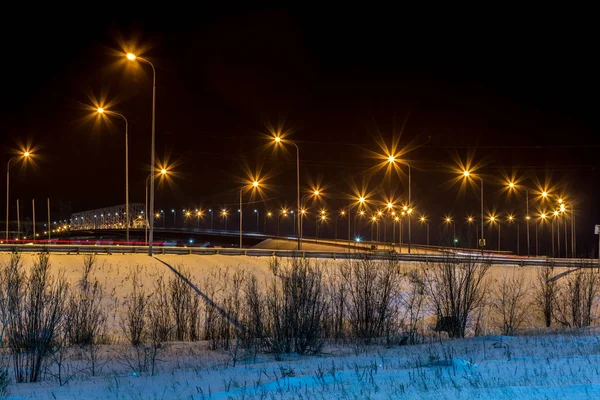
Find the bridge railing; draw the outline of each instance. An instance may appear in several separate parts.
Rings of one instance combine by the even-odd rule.
[[[505,256],[496,254],[466,253],[431,254],[415,253],[402,253],[378,251],[347,251],[343,252],[327,251],[309,251],[287,250],[257,249],[184,247],[163,247],[153,247],[153,254],[202,255],[246,256],[257,257],[295,257],[342,260],[346,259],[361,260],[389,260],[409,262],[432,262],[445,260],[450,257],[457,260],[481,259],[489,262],[494,265],[567,267],[588,268],[599,267],[597,259],[564,259],[558,258]],[[93,253],[100,254],[148,254],[148,246],[72,245],[50,245],[38,244],[28,245],[0,244],[0,252],[48,253],[77,254]]]

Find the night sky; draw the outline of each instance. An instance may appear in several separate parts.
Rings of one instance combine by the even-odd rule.
[[[70,202],[74,212],[124,203],[124,125],[116,118],[110,125],[90,117],[93,100],[106,99],[111,109],[127,116],[130,127],[130,202],[143,202],[150,155],[152,76],[148,66],[124,62],[123,50],[133,51],[153,62],[157,70],[156,160],[170,163],[175,175],[169,184],[156,185],[156,209],[228,206],[233,211],[246,168],[269,176],[265,204],[254,204],[262,210],[295,205],[295,154],[269,148],[269,127],[280,127],[301,149],[302,192],[320,182],[327,196],[322,204],[333,213],[351,202],[352,187],[367,190],[375,201],[391,195],[400,203],[406,200],[406,167],[386,178],[386,171],[371,168],[379,163],[372,153],[384,153],[378,144],[398,142],[398,149],[412,150],[402,156],[412,165],[412,196],[418,215],[427,214],[435,230],[446,213],[457,219],[457,230],[467,214],[479,215],[478,187],[450,183],[457,175],[455,158],[465,161],[471,156],[486,184],[486,210],[525,216],[523,195],[508,197],[502,190],[503,174],[515,174],[530,190],[532,215],[536,210],[536,181],[568,199],[577,209],[578,242],[583,253],[594,246],[593,225],[600,223],[600,140],[597,121],[598,95],[597,29],[582,15],[532,15],[519,17],[441,18],[382,10],[235,9],[157,11],[151,19],[111,10],[74,17],[16,17],[2,26],[3,43],[1,129],[3,161],[23,142],[35,147],[35,165],[11,167],[11,203],[37,201]]]

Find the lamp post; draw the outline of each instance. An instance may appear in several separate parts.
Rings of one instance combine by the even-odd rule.
[[[254,213],[256,214],[256,232],[259,233],[259,217],[260,213],[258,209],[254,209]]]
[[[224,224],[224,230],[227,231],[227,225],[228,215],[228,211],[226,209],[222,209],[221,212],[221,217],[223,218]]]
[[[419,223],[424,223],[426,226],[427,241],[426,243],[428,247],[430,244],[430,239],[429,241],[430,234],[429,236],[430,231],[429,226],[429,222],[428,222],[426,217],[425,216],[421,216],[419,220],[421,222]]]
[[[128,121],[124,115],[120,113],[112,111],[106,110],[100,106],[96,111],[101,115],[113,115],[119,117],[124,120],[125,124],[125,184],[126,188],[125,193],[125,205],[126,213],[125,217],[126,225],[126,242],[129,243],[129,234],[130,216],[129,199],[128,160]]]
[[[300,211],[301,207],[300,200],[300,164],[299,147],[293,142],[289,140],[285,140],[285,143],[288,143],[292,145],[296,148],[297,175],[297,214],[296,216],[298,228],[298,235],[297,239],[298,241],[297,245],[299,251],[302,247],[301,240],[300,231],[301,227],[300,226]],[[284,143],[284,140],[280,136],[276,136],[274,139],[276,143]]]
[[[452,218],[448,216],[446,217],[445,217],[444,221],[447,225],[452,224],[453,230],[453,237],[452,239],[453,245],[456,249],[456,239],[455,224]]]
[[[306,213],[305,202],[306,199],[312,196],[316,198],[321,195],[321,191],[318,189],[316,189],[311,192],[313,193],[306,194],[302,197],[298,214],[299,222],[299,239],[301,243],[303,236],[303,218]]]
[[[547,214],[543,212],[543,213],[540,214],[540,217],[537,224],[536,225],[536,256],[539,256],[539,247],[538,230],[539,226],[543,226],[542,224],[544,223],[547,217]]]
[[[197,228],[199,231],[200,227],[200,220],[202,216],[203,218],[203,211],[201,210],[196,210],[197,222]]]
[[[30,155],[30,151],[24,151],[21,155],[15,156],[9,159],[7,163],[6,194],[6,219],[5,223],[6,231],[5,238],[7,242],[9,238],[9,188],[10,176],[9,174],[11,161],[17,158],[23,158],[27,159]]]
[[[480,209],[481,215],[481,239],[479,240],[482,242],[477,244],[480,245],[483,254],[483,249],[485,245],[484,232],[484,187],[483,180],[480,176],[479,178],[480,182],[480,187],[481,211]],[[463,174],[464,178],[469,178],[471,175],[470,171],[464,169]]]
[[[489,216],[489,220],[490,226],[494,226],[492,225],[496,224],[498,225],[498,250],[500,250],[500,240],[501,242],[500,235],[501,234],[500,227],[500,218],[494,215],[490,215],[492,216]]]
[[[272,218],[272,214],[273,215],[271,211],[267,211],[265,215],[264,222],[264,233],[267,234],[267,227],[268,219]]]
[[[288,210],[284,208],[284,210],[283,208],[279,214],[277,221],[277,235],[279,238],[280,234],[280,220],[282,216],[287,216]]]
[[[239,194],[240,208],[239,206],[240,211],[239,220],[239,248],[242,249],[243,232],[242,228],[243,216],[243,207],[242,209],[243,203],[242,204],[243,194],[243,190],[248,187],[243,185],[240,189]],[[251,188],[252,190],[256,189],[259,185],[259,181],[253,181],[252,184]]]
[[[155,162],[155,115],[156,93],[156,72],[153,64],[144,58],[138,57],[132,53],[127,53],[126,58],[132,61],[137,60],[150,65],[153,73],[152,105],[152,116],[151,149],[151,158],[150,162],[151,168],[154,168]],[[150,218],[149,237],[149,247],[148,252],[149,256],[153,256],[153,250],[154,220]],[[150,209],[154,211],[154,180],[151,180],[150,185]]]
[[[514,215],[510,214],[509,214],[507,218],[508,223],[510,224],[512,223],[516,223],[517,231],[517,236],[516,245],[517,255],[520,255],[520,226],[519,219],[514,217]]]
[[[466,220],[469,226],[469,235],[468,233],[469,238],[468,242],[469,248],[471,245],[471,235],[470,237],[471,231],[471,227],[473,224],[475,220],[472,216],[468,216]],[[477,227],[475,229],[476,235],[476,239],[475,248],[479,247],[478,246],[478,243],[479,235]]]
[[[340,216],[336,216],[335,223],[335,231],[334,238],[337,242],[338,234],[338,217],[342,217],[342,218],[346,217],[346,211],[344,210],[340,210],[339,215]]]
[[[213,228],[213,216],[214,214],[212,208],[209,208],[208,212],[210,213],[210,229],[212,232]]]

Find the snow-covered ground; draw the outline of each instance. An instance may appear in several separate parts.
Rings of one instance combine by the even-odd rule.
[[[376,347],[329,344],[319,356],[297,356],[278,361],[271,355],[261,354],[255,359],[240,361],[233,367],[230,355],[222,351],[209,351],[207,343],[171,343],[159,351],[156,376],[133,374],[131,348],[124,344],[100,345],[99,371],[91,377],[84,348],[69,349],[68,366],[63,372],[68,382],[61,386],[54,377],[46,376],[44,382],[10,385],[10,399],[19,399],[275,399],[280,398],[301,399],[387,399],[404,398],[427,399],[571,399],[600,398],[600,341],[596,331],[589,330],[576,333],[544,334],[515,337],[485,336],[452,341],[429,338],[430,343],[416,346]],[[142,284],[149,290],[158,276],[172,276],[173,272],[158,260],[188,270],[191,281],[203,289],[215,283],[215,274],[225,270],[232,274],[239,269],[251,272],[261,283],[272,276],[269,266],[270,257],[255,257],[212,255],[161,255],[154,259],[144,255],[99,255],[93,273],[110,295],[105,304],[112,318],[107,321],[109,331],[119,332],[117,315],[120,303],[131,290],[129,277],[134,268],[141,271]],[[75,282],[81,276],[84,256],[52,254],[49,259],[55,272],[62,271],[70,282]],[[497,279],[507,272],[516,270],[523,274],[528,286],[536,278],[536,267],[492,267],[489,278]],[[24,265],[30,266],[35,255],[23,254]],[[334,267],[342,261],[326,260],[324,265]],[[6,263],[10,256],[0,253],[0,263]],[[0,360],[4,365],[11,366],[6,354]],[[555,269],[557,275],[564,269]]]
[[[516,337],[490,336],[451,341],[435,341],[429,344],[388,348],[336,347],[328,346],[322,356],[295,356],[279,361],[268,355],[261,355],[255,360],[239,362],[234,368],[227,354],[207,351],[204,344],[173,344],[161,354],[156,376],[135,375],[119,359],[120,350],[113,345],[103,350],[104,356],[113,360],[104,366],[100,376],[74,379],[62,386],[48,382],[12,385],[10,399],[206,399],[480,399],[600,399],[600,341],[594,332],[557,334]]]

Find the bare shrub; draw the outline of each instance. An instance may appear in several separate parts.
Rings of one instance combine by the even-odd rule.
[[[265,326],[265,301],[261,294],[256,276],[250,275],[246,281],[243,289],[244,297],[243,311],[241,314],[240,322],[242,323],[243,329],[239,334],[243,335],[243,346],[249,358],[255,358],[258,352],[264,348]]]
[[[426,285],[424,272],[414,269],[407,272],[408,290],[404,292],[400,295],[400,302],[404,310],[403,320],[407,328],[406,333],[406,342],[409,344],[415,344],[419,342],[419,327],[423,317],[426,299]]]
[[[145,358],[148,362],[151,375],[155,375],[159,352],[163,350],[170,337],[172,329],[172,320],[170,312],[171,310],[169,293],[162,275],[154,282],[153,293],[150,297],[147,309],[146,308],[147,328],[146,340],[144,347],[146,354]]]
[[[37,382],[40,378],[40,371],[53,349],[54,344],[61,327],[68,290],[68,285],[62,274],[54,277],[50,274],[50,263],[48,254],[39,254],[34,261],[32,268],[28,277],[23,271],[20,257],[16,255],[12,256],[6,272],[7,284],[9,288],[7,303],[8,316],[7,335],[12,352],[15,376],[17,382]]]
[[[121,357],[121,361],[130,367],[136,372],[143,372],[147,371],[148,365],[148,353],[145,344],[148,335],[147,326],[147,314],[149,306],[149,301],[145,289],[140,281],[141,268],[138,266],[132,270],[127,279],[131,280],[131,290],[124,300],[124,309],[121,315],[120,325],[123,333],[126,339],[131,346],[134,353],[132,357],[127,350]]]
[[[219,333],[220,329],[219,325],[220,319],[219,321],[220,314],[214,302],[218,293],[222,292],[223,288],[223,281],[227,279],[228,274],[227,270],[223,271],[220,269],[212,271],[205,278],[203,284],[203,291],[208,298],[213,300],[213,303],[208,302],[205,304],[203,316],[203,330],[202,339],[210,341],[212,351],[215,350],[219,347]]]
[[[83,262],[83,270],[82,275],[71,294],[66,311],[68,323],[66,326],[66,335],[70,344],[85,345],[93,345],[98,337],[106,333],[106,328],[107,314],[102,304],[104,297],[104,289],[100,282],[92,276],[96,263],[96,257],[93,253],[89,255],[84,255]]]
[[[373,339],[382,336],[389,323],[393,311],[391,305],[392,300],[399,286],[399,280],[401,273],[398,263],[394,261],[378,262],[370,260],[348,260],[340,268],[341,276],[347,287],[347,304],[348,320],[351,327],[353,336],[368,343]]]
[[[581,269],[570,274],[565,277],[556,297],[556,310],[555,317],[559,324],[568,327],[583,327],[592,325],[593,315],[594,298],[598,295],[600,279],[591,269],[587,270]]]
[[[242,269],[233,274],[228,284],[229,290],[227,296],[224,300],[224,310],[230,318],[220,318],[224,323],[222,335],[225,340],[223,349],[227,350],[233,363],[233,367],[241,359],[246,358],[244,347],[244,339],[243,324],[241,329],[231,324],[229,320],[240,321],[242,315],[243,293],[243,289],[246,278],[246,274]]]
[[[525,277],[523,273],[514,270],[503,275],[496,284],[491,303],[492,308],[496,311],[502,321],[501,327],[503,335],[513,335],[524,321],[527,315],[525,300],[528,290],[525,284]]]
[[[468,320],[471,313],[483,304],[486,287],[484,278],[490,266],[489,262],[479,263],[472,258],[459,259],[450,257],[442,261],[433,263],[424,263],[423,268],[426,275],[427,289],[429,297],[435,307],[438,319],[436,330],[441,331],[446,331],[451,338],[464,338]]]
[[[128,278],[131,282],[131,292],[125,297],[124,302],[125,309],[121,317],[120,325],[124,335],[128,342],[133,346],[138,346],[144,342],[146,333],[146,313],[148,305],[148,297],[142,284],[139,277],[141,271],[138,265],[130,274]]]
[[[180,341],[190,340],[195,341],[199,339],[198,326],[199,300],[198,296],[194,293],[191,287],[183,280],[177,276],[171,276],[168,282],[168,288],[174,323],[174,332],[175,340]],[[178,269],[180,273],[188,279],[190,278],[189,272],[180,266]]]
[[[544,267],[538,270],[534,288],[534,304],[542,314],[545,326],[550,328],[554,315],[554,309],[557,295],[558,287],[554,279],[554,267]]]
[[[275,276],[269,285],[266,304],[268,315],[269,347],[271,351],[277,354],[296,352],[300,354],[316,353],[320,351],[323,344],[321,336],[327,304],[323,292],[322,271],[319,265],[313,264],[310,260],[294,258],[284,266],[279,265],[279,259],[272,262],[270,266]]]
[[[347,320],[348,282],[342,277],[338,268],[330,269],[326,278],[325,289],[327,300],[328,298],[329,309],[325,332],[327,338],[334,338],[337,340],[342,340],[346,338]]]

